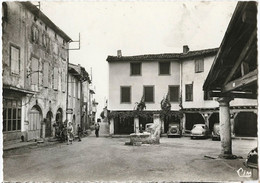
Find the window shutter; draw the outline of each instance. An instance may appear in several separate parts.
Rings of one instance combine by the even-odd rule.
[[[31,73],[32,71],[31,77],[32,75],[32,80],[31,80],[33,85],[38,85],[39,83],[39,60],[37,58],[33,57],[32,58],[32,68]]]
[[[151,87],[145,87],[144,90],[145,102],[153,102],[154,100],[154,93],[152,85]]]
[[[204,71],[204,59],[201,59],[200,62],[200,70],[199,68],[200,72],[202,72]]]
[[[81,84],[82,83],[78,82],[78,99],[80,99],[81,89]]]
[[[65,92],[66,90],[67,83],[66,82],[66,74],[64,70],[62,73],[62,91]]]
[[[19,58],[20,54],[20,50],[19,49],[12,46],[11,47],[11,71],[12,73],[19,74],[20,67],[19,65],[20,63]]]
[[[54,68],[54,83],[53,87],[54,85],[54,90],[58,90],[58,78],[59,80],[58,75],[58,68]]]
[[[179,86],[171,86],[169,87],[170,93],[170,101],[173,102],[178,102],[179,100]]]
[[[43,67],[43,87],[48,87],[49,83],[49,78],[48,80],[49,76],[49,63],[48,62],[44,62]]]
[[[127,103],[131,102],[130,95],[130,87],[121,87],[121,102],[123,103]]]

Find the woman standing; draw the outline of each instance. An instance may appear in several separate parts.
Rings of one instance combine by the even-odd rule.
[[[71,122],[68,123],[67,132],[67,136],[68,142],[67,140],[67,145],[69,145],[69,141],[71,145],[72,144],[73,136],[73,127]]]

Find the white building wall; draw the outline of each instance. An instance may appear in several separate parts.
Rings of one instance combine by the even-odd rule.
[[[182,62],[182,91],[183,108],[212,108],[219,107],[219,103],[215,100],[218,98],[213,98],[213,100],[204,100],[204,96],[203,85],[206,79],[210,69],[214,60],[215,56],[210,56],[212,57],[205,57],[204,60],[204,72],[199,73],[195,73],[195,60],[187,60]],[[230,102],[230,106],[248,106],[257,105],[257,100],[249,99],[235,99]],[[185,101],[185,85],[188,84],[192,84],[193,82],[193,101]]]
[[[161,108],[160,103],[164,96],[167,94],[169,85],[180,85],[180,75],[179,62],[175,61],[171,61],[170,75],[159,75],[159,63],[154,61],[153,62],[149,62],[145,61],[147,62],[142,62],[141,71],[141,76],[130,76],[130,62],[123,62],[109,63],[109,91],[108,110],[133,110],[136,102],[140,102],[143,95],[143,87],[146,85],[154,85],[154,103],[146,103],[146,110],[160,110]],[[131,104],[120,104],[120,86],[131,86]],[[172,103],[172,110],[179,110],[179,103],[175,102],[177,103]]]

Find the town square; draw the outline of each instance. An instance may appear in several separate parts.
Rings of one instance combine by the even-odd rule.
[[[258,165],[258,79],[257,15],[258,5],[256,1],[205,1],[158,1],[154,2],[136,1],[38,1],[3,1],[2,6],[2,113],[3,181],[12,182],[85,182],[108,182],[112,181],[125,182],[200,182],[257,181],[259,176]]]

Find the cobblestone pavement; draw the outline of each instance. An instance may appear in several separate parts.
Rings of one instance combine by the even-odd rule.
[[[127,146],[123,144],[130,139],[124,138],[98,138],[91,136],[84,138],[79,142],[75,141],[72,145],[66,145],[66,143],[59,143],[51,146],[41,147],[35,147],[35,146],[4,152],[3,159],[4,171],[4,181],[101,181],[201,181],[225,181],[230,180],[234,181],[251,180],[251,178],[240,178],[236,171],[240,168],[250,171],[243,166],[243,162],[250,150],[257,146],[257,140],[233,140],[233,154],[244,157],[244,159],[228,160],[206,158],[205,155],[216,157],[220,152],[220,142],[209,139],[193,140],[187,137],[177,138],[161,138],[161,144],[157,145]]]

